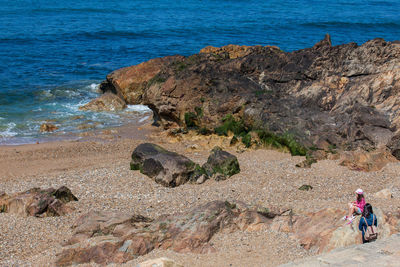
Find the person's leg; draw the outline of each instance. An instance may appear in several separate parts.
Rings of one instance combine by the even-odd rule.
[[[360,208],[356,206],[355,205],[354,212],[358,215],[362,215],[362,212]]]
[[[350,218],[354,212],[354,208],[355,209],[353,204],[351,203],[349,203],[349,209],[348,218]]]

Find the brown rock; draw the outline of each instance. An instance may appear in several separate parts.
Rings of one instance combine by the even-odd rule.
[[[56,190],[52,188],[46,189],[34,188],[22,193],[18,193],[11,195],[4,194],[0,196],[0,212],[4,212],[18,214],[24,216],[34,216],[38,217],[51,216],[62,216],[72,211],[72,208],[65,205],[67,203],[71,201],[77,201],[78,199],[73,195],[69,189],[63,186]]]
[[[124,100],[120,97],[114,94],[110,93],[106,93],[88,103],[83,106],[79,107],[80,110],[101,111],[117,111],[122,110],[126,108],[126,104]]]
[[[50,123],[43,123],[40,127],[40,132],[52,132],[58,129],[58,127]]]
[[[392,162],[397,162],[396,158],[387,151],[385,150],[380,150],[369,152],[367,152],[360,150],[356,151],[348,152],[343,152],[341,155],[341,160],[340,165],[349,167],[350,169],[362,171],[376,171],[382,169],[387,163]]]
[[[124,99],[127,104],[140,104],[144,90],[149,83],[151,79],[155,77],[163,67],[183,58],[182,56],[170,56],[168,57],[151,59],[138,65],[124,68],[117,70],[107,75],[107,80],[100,85],[100,89],[103,93],[107,92],[111,92],[118,95]],[[158,82],[155,79],[154,82]]]

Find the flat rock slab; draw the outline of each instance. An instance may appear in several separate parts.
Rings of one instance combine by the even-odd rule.
[[[34,188],[24,192],[10,195],[3,193],[0,194],[0,212],[12,213],[24,216],[34,216],[38,217],[55,216],[62,216],[72,211],[72,208],[65,205],[67,203],[71,201],[76,201],[78,200],[67,187],[63,186],[57,189],[51,188],[46,189]]]
[[[132,154],[132,160],[130,165],[132,170],[140,170],[140,172],[155,180],[155,182],[167,187],[175,187],[184,184],[189,180],[195,169],[195,163],[186,157],[177,153],[169,151],[155,144],[147,143],[138,145]]]
[[[346,267],[350,266],[354,267],[365,266],[400,266],[400,234],[395,234],[388,238],[371,243],[356,245],[351,246],[351,247],[336,249],[328,253],[282,265],[279,266],[284,267],[292,267],[296,266],[298,267],[305,266],[303,267],[336,266],[341,266]]]

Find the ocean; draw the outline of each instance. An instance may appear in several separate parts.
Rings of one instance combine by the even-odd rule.
[[[149,1],[122,0],[118,1],[64,1],[22,0],[10,1],[0,0],[0,144],[20,144],[53,139],[69,133],[77,133],[86,129],[83,124],[95,129],[109,128],[129,123],[137,123],[150,114],[146,108],[139,106],[131,106],[126,111],[96,113],[79,111],[78,107],[98,96],[97,87],[109,72],[122,67],[134,65],[152,58],[178,54],[191,55],[208,45],[221,46],[229,44],[252,45],[277,45],[285,52],[310,47],[329,33],[334,45],[352,42],[362,43],[377,37],[390,41],[400,39],[400,0],[383,1],[359,0],[345,1],[299,0],[241,1],[237,0],[223,1],[200,0],[172,1],[159,0]],[[39,133],[39,126],[45,122],[51,122],[60,128],[53,133]]]

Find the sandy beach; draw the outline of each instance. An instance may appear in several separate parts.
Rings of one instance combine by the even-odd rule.
[[[269,207],[285,207],[292,208],[294,212],[315,211],[326,207],[345,208],[347,202],[352,201],[354,190],[358,187],[365,189],[367,201],[387,211],[400,209],[400,163],[390,163],[380,171],[367,173],[354,171],[338,165],[338,161],[326,160],[320,161],[309,169],[296,168],[295,164],[302,161],[304,157],[293,157],[288,153],[266,149],[238,151],[226,149],[238,157],[241,168],[240,173],[224,181],[207,180],[204,184],[187,184],[174,188],[163,187],[139,172],[129,170],[130,155],[136,146],[144,142],[153,142],[173,151],[184,154],[195,162],[205,163],[211,147],[189,139],[179,140],[169,138],[157,128],[149,125],[131,131],[141,132],[133,137],[118,137],[118,132],[126,132],[127,128],[115,129],[114,134],[101,141],[71,141],[15,146],[0,146],[0,190],[9,193],[20,192],[35,187],[47,188],[65,185],[78,197],[79,202],[69,203],[76,210],[67,216],[42,218],[22,217],[5,213],[0,213],[0,265],[5,266],[25,265],[40,266],[53,266],[58,252],[62,251],[62,243],[72,236],[71,224],[83,213],[93,210],[110,210],[141,214],[145,216],[154,217],[167,213],[184,212],[195,206],[213,200],[243,201],[249,205],[259,205]],[[218,251],[210,254],[183,254],[162,250],[155,250],[126,264],[131,266],[146,259],[166,256],[185,266],[274,266],[314,254],[303,248],[286,234],[272,231],[266,228],[261,231],[249,232],[219,233],[210,241]],[[392,188],[394,198],[390,200],[375,199],[372,194],[384,188]],[[313,185],[312,191],[301,191],[297,189],[304,184]]]

